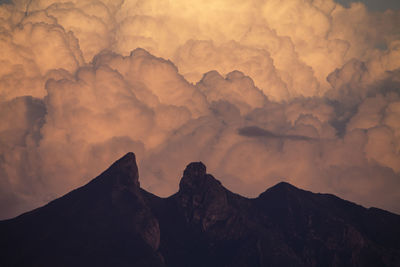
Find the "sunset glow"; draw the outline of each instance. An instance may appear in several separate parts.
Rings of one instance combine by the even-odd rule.
[[[128,151],[134,151],[138,161],[141,187],[160,196],[167,196],[177,191],[181,171],[189,162],[200,161],[230,189],[248,197],[256,197],[265,189],[282,180],[308,190],[331,193],[368,207],[372,205],[400,214],[400,11],[395,9],[380,11],[369,9],[360,1],[345,7],[332,0],[214,0],[210,1],[108,0],[16,0],[0,4],[0,219],[9,218],[41,205],[87,182]]]

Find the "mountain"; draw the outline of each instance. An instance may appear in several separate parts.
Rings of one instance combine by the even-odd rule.
[[[329,194],[317,194],[299,189],[287,183],[282,182],[270,188],[253,200],[228,191],[216,178],[206,172],[206,167],[200,162],[190,163],[184,171],[177,193],[167,198],[160,198],[140,188],[138,171],[134,153],[128,153],[91,182],[42,207],[9,220],[0,221],[0,266],[183,266],[230,266],[234,267],[257,266],[400,266],[400,216],[386,211],[374,208],[367,209]]]

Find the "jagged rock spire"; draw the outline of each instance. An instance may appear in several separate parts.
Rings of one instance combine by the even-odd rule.
[[[113,184],[114,187],[123,188],[137,189],[140,187],[139,178],[138,167],[137,167],[135,154],[133,152],[129,152],[121,158],[115,162],[103,173],[99,177],[100,179],[109,180],[109,182]]]
[[[179,203],[184,209],[187,220],[195,222],[202,225],[203,230],[207,230],[212,225],[218,221],[223,219],[227,216],[228,210],[227,195],[227,190],[222,186],[220,182],[211,175],[206,173],[206,166],[201,162],[191,162],[186,168],[183,173],[183,176],[180,182],[178,195]]]

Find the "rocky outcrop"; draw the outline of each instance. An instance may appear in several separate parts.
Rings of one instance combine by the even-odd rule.
[[[206,168],[204,164],[200,162],[195,162],[188,165],[184,171],[179,187],[179,191],[177,195],[177,200],[185,213],[185,217],[188,223],[200,224],[203,230],[206,231],[213,225],[219,221],[227,219],[230,213],[230,208],[228,204],[227,193],[219,181],[212,176],[206,173]]]
[[[87,184],[44,206],[13,219],[0,222],[0,266],[200,266],[380,266],[400,266],[400,216],[376,208],[367,209],[329,194],[316,194],[299,189],[287,183],[280,183],[268,189],[257,198],[249,199],[230,192],[220,182],[207,172],[204,164],[200,162],[190,163],[184,171],[177,193],[167,198],[160,198],[140,188],[138,169],[134,153],[128,153],[100,175]]]

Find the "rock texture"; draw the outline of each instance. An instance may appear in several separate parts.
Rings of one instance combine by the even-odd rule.
[[[206,167],[200,162],[190,163],[185,169],[177,193],[167,198],[160,198],[140,188],[138,171],[134,153],[128,153],[103,173],[84,186],[75,190],[43,207],[24,214],[16,218],[0,222],[0,266],[200,266],[363,266],[400,266],[400,216],[374,208],[367,209],[329,194],[316,194],[299,189],[287,183],[280,183],[261,194],[258,198],[249,199],[233,193],[223,187],[221,183],[206,171]]]

